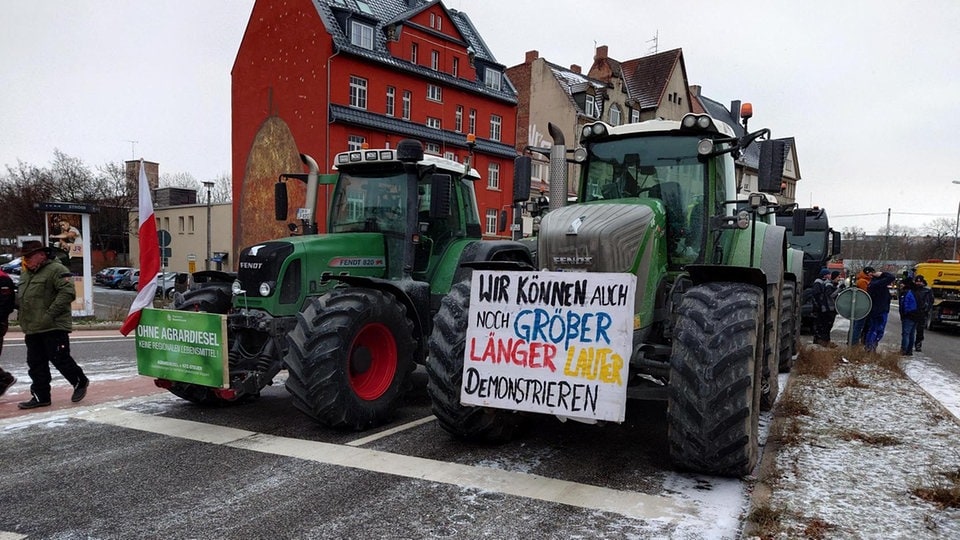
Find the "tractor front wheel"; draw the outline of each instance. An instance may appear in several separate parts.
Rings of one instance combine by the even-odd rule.
[[[391,295],[373,289],[341,288],[310,302],[298,316],[296,328],[288,335],[289,348],[285,360],[289,375],[285,388],[292,394],[295,407],[323,425],[340,429],[362,430],[387,422],[392,415],[404,384],[414,367],[415,347],[412,322],[408,318],[405,308]]]

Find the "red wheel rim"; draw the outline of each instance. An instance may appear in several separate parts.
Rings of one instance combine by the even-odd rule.
[[[397,367],[397,348],[393,335],[385,325],[378,323],[366,325],[355,338],[349,351],[350,355],[348,360],[349,380],[351,386],[357,396],[365,400],[373,400],[379,398],[392,384]]]

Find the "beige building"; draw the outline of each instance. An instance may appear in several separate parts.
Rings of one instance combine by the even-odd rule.
[[[179,190],[175,188],[163,188],[154,191],[154,210],[158,233],[164,239],[169,238],[169,244],[161,247],[162,263],[164,270],[180,272],[193,272],[207,269],[233,271],[235,264],[235,256],[232,252],[232,202],[210,204],[210,247],[211,260],[207,266],[207,226],[208,206],[204,203],[196,203],[196,193],[192,190]],[[138,234],[139,212],[135,210],[129,213],[129,241],[131,266],[137,266],[139,259],[139,241]]]

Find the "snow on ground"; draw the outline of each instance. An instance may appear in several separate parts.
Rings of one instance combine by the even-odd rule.
[[[776,450],[771,478],[766,479],[772,490],[767,506],[779,515],[780,538],[960,538],[960,508],[943,509],[912,494],[915,488],[956,485],[950,483],[946,473],[960,473],[960,422],[956,416],[960,408],[960,379],[936,367],[929,359],[918,355],[901,363],[910,378],[902,378],[874,364],[843,364],[825,380],[807,375],[793,375],[789,395],[808,407],[809,414],[781,419],[785,442]]]

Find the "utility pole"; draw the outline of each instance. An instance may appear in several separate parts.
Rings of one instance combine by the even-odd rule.
[[[212,257],[211,244],[211,208],[212,210],[211,203],[212,202],[211,195],[211,190],[215,183],[211,181],[204,181],[203,184],[206,188],[207,192],[207,207],[206,230],[206,247],[205,270],[210,270],[210,265]]]

